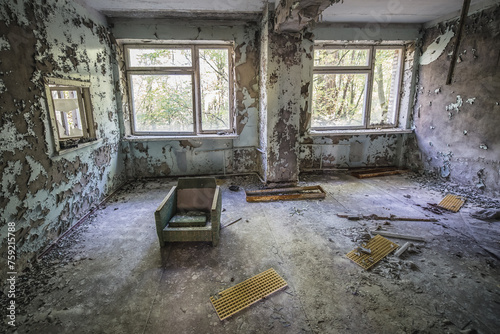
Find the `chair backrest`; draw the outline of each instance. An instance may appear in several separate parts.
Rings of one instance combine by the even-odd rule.
[[[183,178],[178,180],[177,191],[177,210],[182,211],[202,211],[209,212],[211,209],[216,188],[216,182],[215,178]]]

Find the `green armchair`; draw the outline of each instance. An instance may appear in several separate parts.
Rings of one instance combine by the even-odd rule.
[[[161,203],[155,213],[156,228],[161,248],[165,246],[167,242],[192,241],[207,241],[211,242],[213,246],[217,246],[219,241],[221,210],[221,196],[220,187],[217,186],[215,178],[180,178],[177,185],[173,187]]]

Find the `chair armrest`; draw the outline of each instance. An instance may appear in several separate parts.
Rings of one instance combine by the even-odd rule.
[[[163,242],[163,230],[167,224],[176,212],[176,186],[174,186],[160,204],[155,213],[155,219],[157,232],[161,245]]]
[[[212,224],[212,230],[213,232],[218,234],[220,229],[221,210],[222,208],[222,198],[220,188],[219,186],[216,186],[216,188],[211,208],[210,217]]]

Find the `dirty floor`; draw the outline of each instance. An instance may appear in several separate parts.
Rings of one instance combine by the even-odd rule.
[[[19,279],[20,294],[20,314],[17,319],[17,333],[327,333],[497,333],[500,326],[500,254],[500,222],[473,219],[470,214],[479,209],[469,202],[457,213],[436,210],[432,204],[438,203],[446,194],[423,187],[409,177],[399,175],[359,180],[345,173],[328,175],[305,175],[299,185],[321,185],[328,193],[324,200],[293,201],[265,203],[246,203],[244,189],[258,189],[260,182],[252,176],[217,179],[223,195],[222,226],[241,218],[241,220],[221,230],[220,245],[214,248],[209,243],[174,243],[160,250],[157,238],[153,212],[177,180],[171,179],[139,181],[126,185],[74,232],[65,238]],[[221,322],[208,297],[273,267],[288,282],[288,288],[278,292]],[[345,256],[369,237],[370,230],[376,229],[422,237],[426,242],[417,241],[398,259],[392,253],[367,272]],[[382,220],[349,220],[335,215],[343,212],[369,215],[426,218],[436,218],[437,222]],[[402,247],[407,240],[388,238]],[[240,191],[229,191],[230,185],[240,185]]]

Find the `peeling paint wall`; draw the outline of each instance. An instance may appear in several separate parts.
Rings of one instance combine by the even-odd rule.
[[[18,1],[2,2],[0,9],[0,125],[1,133],[0,142],[1,208],[0,235],[7,236],[7,222],[14,222],[16,226],[17,270],[21,271],[34,256],[76,222],[123,181],[123,162],[119,154],[119,126],[117,117],[113,75],[113,46],[103,18],[88,11],[72,1]],[[89,81],[95,121],[99,140],[91,145],[59,155],[55,153],[43,80],[46,76],[59,78]],[[2,237],[0,267],[5,268],[7,239]]]
[[[221,40],[234,42],[235,78],[235,109],[237,138],[211,138],[193,137],[169,139],[165,138],[140,138],[131,136],[130,113],[127,99],[126,82],[121,83],[123,98],[123,114],[126,136],[122,151],[127,157],[126,165],[129,178],[176,175],[223,174],[245,173],[258,171],[257,157],[259,142],[259,50],[260,46],[259,25],[238,23],[234,24],[171,20],[137,20],[133,22],[118,20],[113,20],[113,33],[118,40],[135,40],[139,42],[146,40],[188,40]],[[123,73],[124,66],[121,64],[122,78],[126,77]]]
[[[265,88],[266,92],[265,100],[261,104],[262,112],[264,116],[262,120],[267,130],[264,138],[263,138],[267,163],[266,172],[263,176],[266,183],[271,184],[297,183],[299,174],[298,161],[298,150],[301,102],[301,83],[303,79],[303,60],[312,52],[306,47],[309,42],[305,41],[302,33],[278,33],[274,32],[272,13],[269,13],[269,24],[263,26],[268,29],[261,32],[265,37],[265,42],[267,56],[265,62],[261,64],[261,72],[266,74]]]
[[[500,138],[499,134],[500,122],[500,6],[498,5],[469,16],[466,21],[451,86],[445,84],[453,48],[456,38],[451,39],[443,48],[443,52],[433,61],[420,62],[420,78],[417,88],[418,97],[413,116],[416,135],[416,141],[413,145],[420,149],[421,155],[412,156],[409,163],[456,183],[471,187],[476,187],[496,196],[500,195]],[[451,20],[426,30],[423,45],[423,55],[436,46],[435,40],[448,40],[442,36],[447,36],[458,29],[457,20]]]

